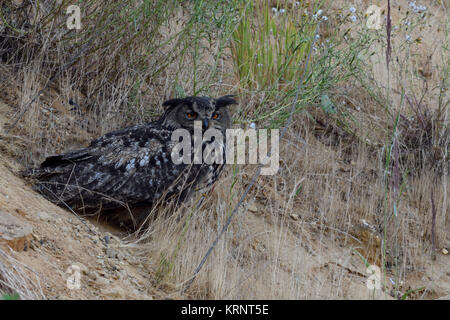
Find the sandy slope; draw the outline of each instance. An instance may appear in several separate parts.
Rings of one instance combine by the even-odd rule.
[[[152,288],[149,273],[144,265],[128,251],[120,247],[120,241],[115,237],[110,236],[109,245],[105,241],[105,236],[110,234],[101,231],[91,223],[78,218],[73,214],[53,205],[34,192],[21,180],[0,164],[0,210],[13,214],[34,227],[30,246],[26,251],[16,252],[1,248],[19,261],[33,270],[36,274],[46,298],[53,299],[86,299],[109,298],[144,299],[161,298],[168,295]],[[66,285],[68,267],[75,264],[81,267],[81,288],[77,290],[69,290]]]

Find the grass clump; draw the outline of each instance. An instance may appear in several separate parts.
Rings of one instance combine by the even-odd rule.
[[[305,5],[287,6],[288,1],[278,1],[276,6],[270,8],[269,1],[252,1],[243,0],[234,2],[239,14],[236,28],[233,34],[233,55],[240,84],[244,88],[262,90],[266,90],[271,88],[280,90],[286,87],[291,87],[299,77],[303,70],[302,66],[305,62],[318,21],[311,16],[304,13]],[[318,10],[320,5],[314,5],[313,10]]]

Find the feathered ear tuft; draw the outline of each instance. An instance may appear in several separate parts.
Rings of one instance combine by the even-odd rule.
[[[234,104],[238,104],[238,102],[233,98],[237,96],[235,95],[227,95],[220,97],[216,99],[216,106],[220,107],[224,107],[228,105]]]

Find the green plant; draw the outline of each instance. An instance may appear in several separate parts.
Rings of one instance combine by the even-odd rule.
[[[304,6],[298,6],[287,9],[270,8],[268,1],[260,1],[236,0],[235,5],[239,12],[239,18],[233,37],[232,49],[238,78],[243,88],[264,90],[270,88],[281,89],[285,87],[292,89],[292,85],[302,72],[302,65],[305,60],[318,21],[303,13]],[[287,1],[279,1],[277,5],[287,8]],[[320,3],[314,9],[320,8]]]
[[[401,296],[401,300],[406,300],[408,297],[409,296],[413,293],[419,292],[424,290],[426,288],[424,287],[419,287],[421,288],[411,289],[406,292]]]
[[[18,293],[8,294],[4,293],[0,293],[0,300],[20,300],[20,295]]]

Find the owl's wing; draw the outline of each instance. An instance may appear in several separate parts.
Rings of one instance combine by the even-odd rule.
[[[38,190],[54,202],[64,202],[74,208],[103,206],[108,207],[120,206],[121,203],[151,203],[159,198],[174,182],[187,166],[183,164],[175,165],[171,160],[171,150],[173,146],[171,142],[171,130],[165,130],[148,124],[133,127],[109,133],[91,143],[87,148],[47,158],[35,172],[34,176],[40,180],[37,186]]]

